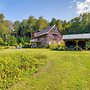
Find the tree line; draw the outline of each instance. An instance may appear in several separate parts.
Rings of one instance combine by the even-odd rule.
[[[23,44],[30,43],[30,38],[32,37],[32,33],[42,30],[48,27],[49,26],[56,25],[63,35],[68,34],[77,34],[86,33],[90,33],[90,13],[86,13],[79,15],[80,16],[74,18],[69,21],[59,19],[53,18],[52,19],[50,22],[41,16],[37,19],[33,16],[31,16],[27,19],[24,19],[20,22],[21,21],[17,21],[13,22],[5,19],[3,14],[0,14],[0,45],[12,45]]]

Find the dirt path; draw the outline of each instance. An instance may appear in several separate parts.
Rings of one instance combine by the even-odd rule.
[[[20,81],[14,85],[12,86],[8,89],[7,90],[26,90],[28,88],[25,88],[25,87],[21,89],[22,88],[19,89],[19,87],[26,86],[27,82],[27,80],[32,79],[30,78],[35,78],[41,76],[41,75],[46,73],[52,65],[52,62],[48,62],[46,65],[39,69],[39,71],[31,76],[31,77],[26,78],[26,80]]]
[[[50,68],[52,64],[52,62],[48,62],[47,65],[46,65],[40,69],[37,73],[33,74],[33,77],[39,77],[37,76],[41,75],[49,70],[49,66]]]

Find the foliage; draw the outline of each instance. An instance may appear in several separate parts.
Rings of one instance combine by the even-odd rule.
[[[90,48],[90,42],[86,42],[86,46],[89,46]]]
[[[65,50],[65,42],[63,40],[59,45],[59,50]]]
[[[23,37],[18,37],[17,40],[18,44],[21,44],[19,43],[24,44],[24,38]]]
[[[56,25],[61,32],[63,30],[62,21],[61,20],[57,20]]]
[[[4,17],[4,16],[1,12],[0,14],[0,23],[3,21]]]
[[[2,37],[0,37],[0,45],[3,45],[4,43],[4,41]]]
[[[52,44],[49,45],[50,49],[55,50],[65,50],[65,43],[63,42],[59,43],[61,44],[56,43]]]
[[[48,25],[48,21],[41,16],[41,18],[40,16],[36,23],[36,27],[38,30],[42,30],[46,28]]]
[[[20,28],[20,22],[19,21],[15,21],[13,27],[14,27],[14,31],[16,35],[17,35]]]
[[[63,29],[63,25],[62,27],[63,23],[62,25],[62,20],[57,19],[53,18],[52,19],[50,23],[51,27],[52,25],[56,25],[61,32]]]
[[[25,43],[23,46],[23,48],[30,48],[32,46],[28,43]]]
[[[43,56],[41,53],[40,57],[38,53],[38,58],[36,54],[31,55],[30,52],[24,51],[18,51],[14,50],[16,51],[10,50],[5,50],[1,52],[0,53],[0,90],[3,89],[1,90],[6,90],[8,88],[12,85],[16,83],[18,81],[23,79],[24,78],[29,76],[34,73],[38,71],[38,67],[43,64],[44,64],[45,61],[43,60],[45,60],[47,56],[43,54]]]
[[[24,42],[26,43],[30,43],[30,37],[24,37]]]
[[[50,49],[54,50],[58,50],[58,46],[60,46],[56,43],[52,44],[49,45]]]
[[[51,26],[56,24],[57,20],[54,18],[53,17],[50,23]]]
[[[18,82],[9,88],[8,90],[90,90],[90,52],[88,51],[81,51],[83,52],[77,51],[75,52],[71,51],[52,51],[48,49],[26,49],[28,50],[23,50],[21,51],[26,51],[30,53],[30,51],[33,55],[36,55],[37,53],[37,56],[33,56],[37,58],[38,55],[42,54],[48,57],[44,59],[46,60],[44,61],[47,61],[43,67],[39,68],[39,72],[36,73],[28,77],[25,77],[24,80],[22,80]],[[30,55],[32,54],[28,54]]]
[[[7,40],[8,45],[15,46],[13,45],[17,45],[17,38],[14,37],[16,36],[9,36]]]
[[[17,44],[22,43],[22,44],[29,43],[30,40],[29,39],[31,39],[33,38],[34,34],[34,32],[36,32],[44,29],[48,27],[49,26],[51,26],[56,25],[63,35],[66,34],[77,34],[86,33],[90,33],[90,13],[86,13],[79,15],[80,16],[74,18],[69,21],[59,19],[53,18],[52,19],[50,22],[48,21],[44,18],[42,17],[44,16],[40,16],[37,20],[34,16],[29,16],[29,18],[28,19],[24,19],[20,22],[21,21],[15,21],[14,23],[10,21],[5,19],[3,14],[0,14],[0,36],[4,41],[4,45],[8,45],[7,40],[8,40],[8,36],[15,36],[17,39]],[[27,42],[26,39],[29,40]],[[30,38],[28,39],[26,38]]]

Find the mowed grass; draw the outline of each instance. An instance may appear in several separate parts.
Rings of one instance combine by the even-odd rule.
[[[19,81],[15,84],[11,86],[8,90],[90,90],[90,52],[88,51],[53,51],[46,49],[28,49],[14,50],[10,50],[6,49],[8,50],[2,50],[0,53],[1,54],[8,54],[9,52],[9,55],[18,52],[18,53],[23,52],[24,54],[27,53],[31,56],[36,55],[39,57],[40,53],[42,56],[42,54],[47,56],[45,65],[39,68],[38,72],[34,73],[34,74],[27,77],[25,77],[21,80]]]

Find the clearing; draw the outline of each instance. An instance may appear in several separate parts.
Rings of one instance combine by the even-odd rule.
[[[40,67],[38,72],[33,74],[33,75],[26,77],[22,78],[24,79],[19,81],[18,82],[9,88],[8,90],[90,90],[90,52],[88,51],[53,51],[46,49],[23,49],[19,50],[7,50],[7,51],[15,53],[13,52],[27,52],[31,55],[40,54],[46,55],[47,56],[46,60],[46,64]],[[5,52],[6,50],[5,51],[1,51],[1,52]]]

